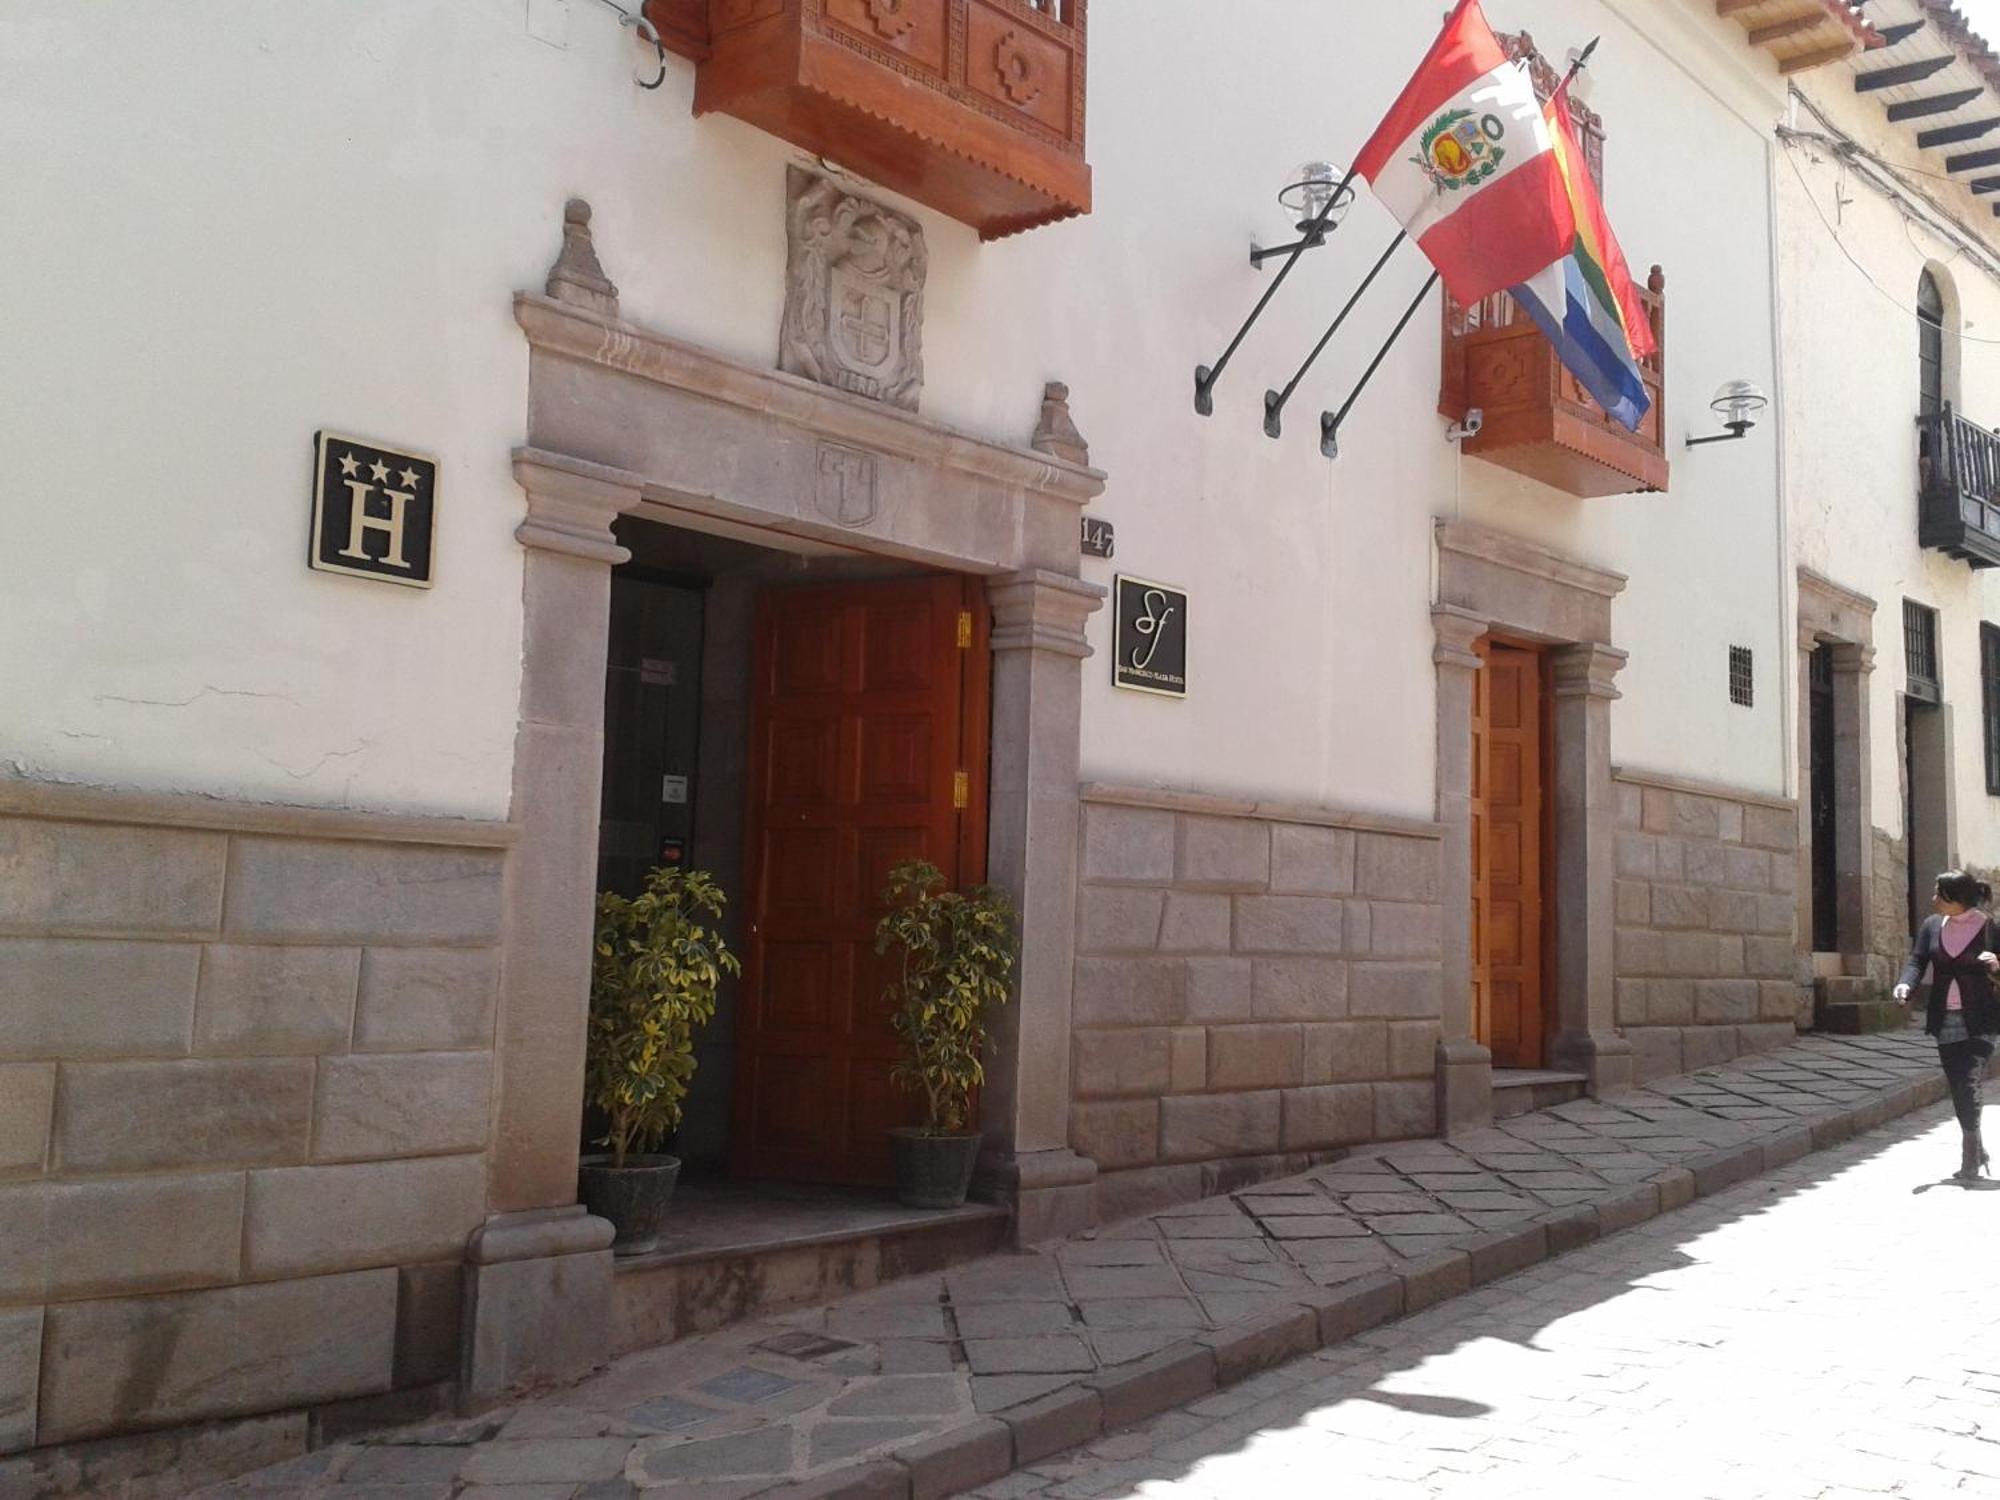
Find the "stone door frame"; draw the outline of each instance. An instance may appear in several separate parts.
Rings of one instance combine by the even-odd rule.
[[[1487,527],[1456,519],[1436,522],[1438,585],[1432,616],[1435,635],[1437,820],[1443,827],[1443,1033],[1436,1062],[1440,1132],[1447,1135],[1491,1123],[1492,1055],[1472,1034],[1472,722],[1476,640],[1495,632],[1545,647],[1553,676],[1553,845],[1549,850],[1555,918],[1549,959],[1555,1027],[1547,1049],[1548,1066],[1583,1073],[1594,1096],[1631,1084],[1631,1048],[1615,1027],[1613,1003],[1615,808],[1609,734],[1609,705],[1620,696],[1613,682],[1627,655],[1612,645],[1611,606],[1627,578]]]
[[[1876,601],[1801,565],[1797,570],[1797,751],[1799,801],[1798,906],[1796,947],[1801,978],[1810,978],[1813,963],[1811,785],[1811,658],[1818,645],[1831,645],[1834,674],[1834,766],[1836,806],[1848,816],[1836,839],[1836,927],[1844,972],[1866,972],[1868,955],[1874,952],[1873,833],[1868,687],[1876,656],[1871,633]]]
[[[1078,775],[1085,622],[1105,592],[1078,577],[1080,508],[1105,487],[1102,473],[1054,453],[993,443],[775,370],[754,368],[623,320],[590,240],[588,206],[572,202],[546,295],[518,294],[514,312],[529,346],[527,437],[512,466],[525,495],[523,677],[512,799],[523,832],[509,871],[488,1220],[468,1254],[465,1384],[471,1396],[576,1372],[607,1345],[610,1270],[603,1225],[576,1205],[576,1167],[602,759],[603,698],[611,569],[627,557],[611,526],[623,514],[753,539],[795,538],[985,578],[993,619],[988,872],[1020,905],[1022,943],[1016,1003],[1002,1011],[982,1099],[986,1181],[1014,1204],[1017,1239],[1042,1239],[1095,1221],[1095,1166],[1068,1149],[1070,1011],[1078,849]]]

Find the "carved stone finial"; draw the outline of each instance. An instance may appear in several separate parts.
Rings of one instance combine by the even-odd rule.
[[[565,205],[562,249],[548,276],[546,290],[549,297],[615,318],[618,311],[618,290],[605,275],[595,251],[590,229],[591,207],[585,199],[571,198]]]
[[[1087,466],[1090,461],[1087,443],[1073,422],[1068,405],[1069,389],[1063,382],[1048,382],[1045,387],[1039,422],[1030,444],[1034,449],[1075,464]]]

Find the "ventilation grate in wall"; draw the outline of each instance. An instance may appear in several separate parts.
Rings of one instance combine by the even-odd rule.
[[[1732,645],[1729,649],[1729,694],[1732,704],[1747,707],[1754,706],[1753,656],[1751,648]]]

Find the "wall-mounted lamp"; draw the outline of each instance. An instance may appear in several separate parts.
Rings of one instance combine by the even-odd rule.
[[[1343,185],[1344,174],[1328,161],[1312,161],[1299,167],[1296,179],[1279,192],[1278,201],[1292,215],[1302,238],[1281,246],[1266,248],[1253,245],[1250,254],[1251,265],[1260,268],[1264,260],[1302,248],[1315,248],[1324,244],[1326,235],[1341,222],[1355,198],[1353,187]],[[1324,211],[1326,215],[1324,226],[1314,229]]]
[[[1765,394],[1755,383],[1745,380],[1730,380],[1721,386],[1709,405],[1722,420],[1727,432],[1698,438],[1686,438],[1687,447],[1740,439],[1755,425],[1755,414],[1765,409],[1769,403]]]

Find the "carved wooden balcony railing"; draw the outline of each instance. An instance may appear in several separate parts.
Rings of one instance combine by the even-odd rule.
[[[1971,423],[1945,402],[1938,413],[1919,417],[1919,544],[1938,549],[1979,569],[2000,566],[2000,435]]]
[[[1084,157],[1086,74],[1086,0],[647,0],[644,10],[668,46],[698,61],[695,113],[728,113],[974,227],[988,240],[1089,211],[1092,179]]]
[[[1481,432],[1462,441],[1463,451],[1537,479],[1569,494],[1585,497],[1663,490],[1667,487],[1669,466],[1663,442],[1665,329],[1664,275],[1655,265],[1642,295],[1660,349],[1641,363],[1641,374],[1653,402],[1636,433],[1611,420],[1559,361],[1552,346],[1509,294],[1501,292],[1469,308],[1445,298],[1440,412],[1458,422],[1474,407],[1483,411]]]

